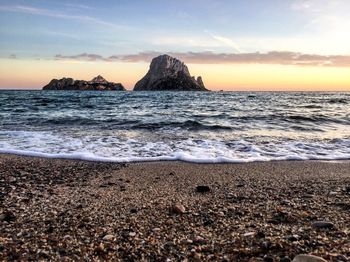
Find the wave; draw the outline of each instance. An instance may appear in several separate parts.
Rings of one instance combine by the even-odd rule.
[[[345,99],[340,99],[335,98],[327,100],[328,103],[335,104],[346,104],[349,102]]]
[[[180,122],[168,122],[148,123],[140,123],[132,126],[132,128],[137,129],[148,129],[146,130],[162,129],[171,127],[174,128],[180,128],[189,130],[193,131],[200,130],[232,130],[232,128],[233,127],[214,124],[205,124],[198,121],[190,120],[186,120],[188,121]]]
[[[87,161],[100,162],[122,163],[131,162],[144,162],[167,161],[180,161],[194,163],[201,163],[205,164],[216,163],[240,163],[259,162],[282,161],[295,161],[318,160],[330,161],[339,160],[350,160],[350,154],[342,156],[330,156],[332,155],[324,156],[314,156],[306,157],[301,155],[297,156],[293,155],[289,156],[269,157],[259,157],[243,159],[241,158],[236,159],[227,157],[217,157],[209,158],[194,156],[187,153],[176,153],[171,156],[160,156],[154,157],[150,156],[140,157],[131,156],[127,157],[106,157],[100,156],[90,153],[83,152],[71,153],[47,153],[32,151],[9,149],[0,149],[0,154],[10,154],[26,156],[56,159],[66,159]]]
[[[172,161],[176,160],[200,163],[237,163],[261,161],[300,160],[341,160],[350,159],[350,139],[332,139],[320,141],[309,141],[285,139],[258,142],[240,139],[236,140],[218,140],[198,138],[166,139],[155,135],[153,140],[146,139],[142,132],[139,137],[127,138],[112,133],[105,135],[84,133],[77,137],[77,134],[67,135],[56,134],[49,132],[7,131],[0,131],[0,153],[15,154],[51,158],[62,158],[109,162],[167,161]]]
[[[310,109],[321,109],[324,107],[319,105],[309,104],[311,105],[300,106],[302,107]]]
[[[105,118],[105,119],[74,117],[65,117],[63,118],[57,118],[45,120],[38,120],[41,121],[37,124],[46,125],[71,126],[94,126],[100,128],[107,124],[110,128],[119,126],[133,130],[153,130],[169,128],[179,128],[187,130],[195,131],[202,130],[232,130],[233,128],[229,126],[214,124],[204,123],[197,121],[192,120],[188,120],[183,122],[172,121],[166,122],[152,122],[146,123],[139,120],[115,119],[113,117]]]

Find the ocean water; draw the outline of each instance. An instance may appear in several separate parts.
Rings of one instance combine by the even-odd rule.
[[[179,160],[208,163],[219,162],[236,162],[320,159],[324,160],[343,159],[350,159],[350,93],[241,92],[150,92],[46,91],[0,91],[0,153],[11,153],[27,155],[105,161],[136,161]]]

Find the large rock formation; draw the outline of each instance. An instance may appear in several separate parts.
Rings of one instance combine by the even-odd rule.
[[[151,63],[150,68],[146,75],[140,80],[135,84],[134,91],[199,91],[208,91],[204,85],[201,77],[198,77],[197,80],[191,76],[187,67],[184,63],[177,59],[167,55],[162,55],[153,59]]]
[[[102,76],[98,75],[98,76],[94,78],[90,81],[80,80],[75,80],[71,78],[54,79],[50,81],[50,83],[43,87],[43,90],[91,90],[114,91],[124,91],[126,90],[122,84],[120,83],[115,83],[106,81]]]

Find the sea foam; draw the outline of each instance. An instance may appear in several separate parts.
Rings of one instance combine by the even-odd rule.
[[[0,132],[0,138],[5,136],[9,139],[6,141],[0,141],[0,153],[5,153],[40,157],[51,158],[77,159],[82,160],[108,162],[128,162],[151,161],[172,161],[177,160],[198,163],[239,163],[259,161],[294,160],[339,160],[350,159],[350,140],[339,140],[324,142],[315,142],[310,143],[295,141],[260,143],[256,142],[256,144],[244,140],[234,141],[202,140],[197,140],[189,139],[178,141],[173,140],[152,142],[133,139],[123,139],[116,137],[66,137],[60,137],[49,132]]]

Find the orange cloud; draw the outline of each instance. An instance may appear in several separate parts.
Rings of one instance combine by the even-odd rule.
[[[344,55],[331,55],[305,54],[296,52],[280,51],[272,51],[267,53],[224,53],[202,52],[170,52],[169,55],[176,57],[188,63],[197,64],[273,64],[286,65],[309,66],[341,67],[350,67],[350,56]],[[119,55],[114,55],[107,57],[101,55],[84,53],[76,55],[63,55],[59,54],[55,56],[55,59],[60,60],[72,60],[95,61],[116,62],[114,61],[123,62],[148,62],[152,60],[152,58],[161,54],[160,52],[151,51],[149,52],[143,52],[135,54]]]

